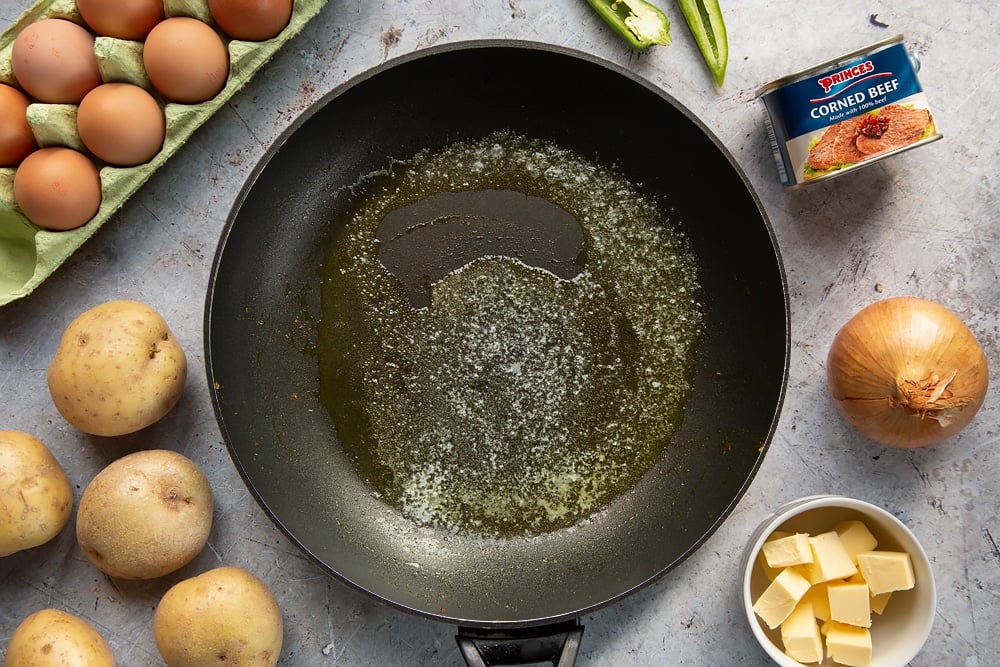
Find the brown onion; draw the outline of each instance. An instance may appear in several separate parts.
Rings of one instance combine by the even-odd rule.
[[[827,367],[828,388],[840,414],[861,433],[882,444],[894,447],[918,447],[933,444],[953,436],[969,424],[983,403],[988,385],[988,367],[984,351],[972,333],[958,317],[941,305],[916,297],[894,297],[873,303],[860,311],[842,327],[835,337],[828,354]]]

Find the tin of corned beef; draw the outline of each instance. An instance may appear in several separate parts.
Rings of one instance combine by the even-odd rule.
[[[767,110],[767,127],[781,182],[787,186],[796,187],[842,174],[880,159],[942,138],[917,77],[918,64],[905,47],[902,34],[763,85],[758,92]]]

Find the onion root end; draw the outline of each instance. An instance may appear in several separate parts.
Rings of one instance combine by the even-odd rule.
[[[944,379],[935,374],[918,381],[903,379],[897,380],[898,397],[890,400],[890,404],[895,407],[899,407],[916,416],[936,420],[943,428],[953,420],[954,413],[967,407],[973,402],[970,397],[954,395],[948,386],[958,374],[958,369],[953,369]]]

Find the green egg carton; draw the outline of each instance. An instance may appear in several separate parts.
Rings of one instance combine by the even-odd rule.
[[[227,45],[230,57],[229,78],[223,90],[212,99],[198,104],[163,103],[167,133],[162,149],[150,162],[134,167],[114,167],[99,163],[103,192],[102,202],[96,216],[81,227],[67,231],[48,231],[35,226],[17,206],[13,193],[14,168],[0,168],[0,306],[29,295],[95,233],[193,133],[236,93],[280,48],[303,28],[325,5],[326,0],[295,0],[290,23],[274,38],[259,42],[232,40],[219,31]],[[130,82],[153,91],[142,65],[142,43],[98,36],[95,41],[95,51],[103,80],[107,82]],[[76,105],[34,103],[29,106],[28,119],[39,146],[62,145],[82,150],[83,146],[76,131]],[[21,15],[0,37],[0,82],[19,88],[12,68],[11,53],[13,42],[24,27],[43,18],[64,18],[86,27],[74,0],[41,0]],[[165,16],[191,16],[214,26],[206,0],[165,0]]]

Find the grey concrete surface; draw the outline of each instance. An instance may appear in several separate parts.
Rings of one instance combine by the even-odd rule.
[[[271,585],[283,609],[286,626],[280,665],[460,665],[453,627],[396,611],[345,587],[304,557],[269,521],[246,490],[224,446],[213,416],[203,369],[202,315],[212,257],[229,208],[254,164],[283,129],[325,92],[385,60],[435,44],[482,38],[539,40],[591,52],[631,68],[665,90],[705,121],[745,169],[774,226],[790,289],[792,351],[787,397],[770,451],[749,490],[724,525],[694,555],[658,583],[587,617],[580,665],[768,665],[747,626],[738,596],[739,560],[747,537],[772,509],[790,499],[817,493],[839,493],[875,502],[904,520],[922,541],[931,559],[939,592],[934,630],[913,666],[986,667],[1000,663],[1000,523],[998,329],[1000,325],[1000,201],[998,197],[1000,66],[1000,12],[991,2],[910,0],[811,2],[752,0],[722,3],[729,29],[730,65],[725,87],[717,89],[703,66],[675,2],[659,0],[673,21],[674,44],[637,55],[616,39],[581,0],[330,0],[325,9],[53,276],[33,294],[0,309],[0,428],[30,431],[50,446],[73,478],[76,500],[91,477],[114,458],[135,449],[161,447],[183,452],[204,468],[216,494],[215,523],[207,548],[189,567],[161,580],[122,583],[103,576],[82,557],[71,526],[46,546],[0,559],[0,654],[19,621],[36,609],[53,605],[81,615],[106,634],[121,666],[160,665],[150,623],[159,597],[172,582],[221,563],[247,567]],[[826,393],[824,359],[835,332],[854,312],[880,297],[914,294],[946,304],[968,324],[988,353],[993,387],[981,412],[967,429],[946,443],[917,450],[888,450],[861,437],[840,419]],[[765,82],[900,32],[922,63],[920,77],[946,138],[846,176],[792,192],[778,184],[756,91]],[[142,300],[162,311],[188,353],[191,370],[183,400],[163,421],[133,436],[111,439],[88,438],[65,423],[50,401],[44,375],[64,327],[84,309],[115,297]],[[0,25],[8,25],[30,4],[27,0],[0,0]],[[643,122],[624,111],[615,123]]]

